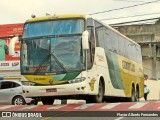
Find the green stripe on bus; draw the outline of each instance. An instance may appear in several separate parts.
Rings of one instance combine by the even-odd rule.
[[[122,80],[120,72],[120,67],[119,67],[117,55],[115,53],[108,51],[106,51],[106,57],[109,69],[109,73],[111,81],[112,84],[114,88],[119,89],[123,89],[124,88],[122,82]]]
[[[71,80],[76,78],[80,73],[81,72],[74,72],[72,73],[67,73],[65,77],[62,79],[67,80]]]

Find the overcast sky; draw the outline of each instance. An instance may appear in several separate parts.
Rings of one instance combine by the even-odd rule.
[[[47,12],[48,13],[52,15],[55,14],[76,14],[74,13],[83,14],[89,14],[98,12],[111,10],[139,4],[142,4],[148,2],[155,1],[157,0],[0,0],[0,24],[5,24],[24,23],[27,19],[31,18],[31,15],[34,14],[38,17],[41,16],[45,16]],[[107,12],[100,14],[98,14],[92,15],[98,19],[106,19],[115,18],[138,15],[142,15],[144,16],[116,19],[102,21],[109,24],[114,23],[124,22],[128,21],[144,19],[148,19],[156,17],[160,17],[160,2],[156,2],[151,4],[141,5],[136,7],[132,7],[127,9],[123,9],[114,11]],[[151,15],[145,15],[145,16],[142,14],[153,14]]]

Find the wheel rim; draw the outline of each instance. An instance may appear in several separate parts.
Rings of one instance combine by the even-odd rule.
[[[14,105],[23,105],[23,100],[20,98],[16,98],[14,101]]]

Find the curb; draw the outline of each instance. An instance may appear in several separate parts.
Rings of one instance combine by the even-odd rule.
[[[54,103],[52,104],[60,104],[58,105],[65,104],[86,104],[86,101],[84,100],[75,100],[71,99],[73,100],[69,99],[59,100],[60,99],[55,99]],[[39,103],[38,101],[38,105],[42,105],[44,104],[40,101]]]

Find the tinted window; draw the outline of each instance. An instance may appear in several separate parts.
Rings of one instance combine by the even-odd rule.
[[[89,33],[89,50],[87,52],[87,56],[88,60],[87,58],[88,66],[89,69],[91,67],[94,60],[95,48],[95,41],[94,37],[95,39],[94,34],[94,26],[93,22],[94,24],[93,19],[88,19],[87,22],[87,29]]]
[[[129,42],[127,40],[125,43],[125,57],[129,58]]]
[[[104,37],[105,49],[106,49],[111,51],[112,49],[112,45],[111,34],[110,35],[111,31],[110,33],[111,30],[107,28],[104,28]]]
[[[97,46],[97,47],[101,46],[99,47],[105,47],[104,44],[104,29],[103,25],[99,23],[96,21],[95,22],[95,30],[96,34]]]
[[[84,20],[82,19],[62,19],[64,20],[57,19],[59,20],[49,21],[37,22],[33,22],[25,24],[23,35],[23,38],[33,37],[42,36],[55,35],[74,34],[78,34],[83,32],[84,30]]]
[[[94,27],[93,20],[94,19],[89,19],[91,18],[87,19],[87,27]]]
[[[12,88],[13,88],[21,86],[20,84],[16,83],[13,82],[12,84]]]
[[[119,54],[123,56],[125,55],[125,47],[124,49],[125,45],[125,41],[127,41],[122,37],[120,35],[118,43],[119,49]]]
[[[136,52],[137,58],[137,62],[142,63],[142,59],[141,48],[138,46],[136,46]]]
[[[97,39],[99,43],[100,48],[101,47],[105,47],[104,42],[103,29],[104,28],[100,28],[96,30],[97,35]]]
[[[93,30],[92,27],[87,27],[89,34],[89,50],[87,50],[87,61],[88,65],[87,63],[89,69],[92,65],[93,59],[93,57],[92,56],[94,52],[92,51],[94,47],[94,41],[93,36],[94,38],[93,34]]]
[[[12,87],[12,82],[2,82],[1,85],[1,89],[7,89]]]
[[[136,56],[137,58],[136,53],[136,45],[133,43],[131,43],[130,46],[130,59],[135,60],[133,61],[137,61]]]
[[[14,88],[22,85],[19,84],[14,82],[6,81],[5,82],[1,82],[0,84],[0,88],[3,89],[4,89]]]
[[[118,39],[118,34],[113,31],[111,31],[112,45],[112,51],[116,53],[119,53],[118,41],[119,37]]]

